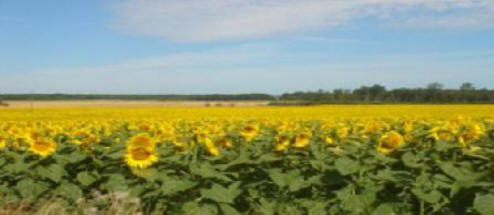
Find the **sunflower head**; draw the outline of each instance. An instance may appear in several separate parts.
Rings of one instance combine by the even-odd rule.
[[[281,134],[281,135],[276,136],[276,142],[279,144],[285,145],[289,145],[291,143],[291,139],[290,136]]]
[[[5,148],[7,145],[7,138],[4,136],[0,135],[0,150]]]
[[[222,146],[226,148],[230,148],[232,147],[232,143],[231,140],[225,137],[221,138],[216,141],[216,144]]]
[[[295,139],[295,143],[294,147],[299,148],[303,148],[309,145],[311,137],[311,134],[307,132],[302,132],[298,134]]]
[[[278,152],[285,151],[288,147],[289,146],[281,143],[279,143],[274,146],[274,150]]]
[[[349,128],[345,126],[343,126],[336,129],[336,136],[341,140],[345,139],[348,136],[349,132]]]
[[[29,141],[29,151],[33,152],[35,154],[45,157],[55,152],[55,151],[57,147],[56,143],[52,140],[47,138],[37,138],[39,139],[34,139]]]
[[[274,147],[274,150],[279,152],[280,151],[284,151],[289,147],[292,140],[291,140],[290,136],[281,134],[277,136],[276,137],[276,143]]]
[[[256,125],[247,125],[243,127],[241,131],[241,135],[248,141],[251,141],[254,137],[258,135],[259,129],[260,128]]]
[[[328,136],[324,139],[326,144],[330,145],[334,145],[335,143],[334,139],[329,136]]]
[[[158,159],[158,157],[157,153],[153,150],[152,150],[145,148],[128,148],[126,153],[125,156],[125,160],[128,166],[134,168],[138,168],[143,169],[148,167],[155,163]]]
[[[131,138],[127,143],[127,147],[131,149],[132,148],[143,148],[153,151],[155,147],[155,144],[153,140],[148,134],[144,133],[140,134],[138,134],[138,135]]]
[[[484,134],[485,136],[485,127],[482,125],[473,123],[471,124],[466,125],[460,137],[466,142],[469,142],[479,140]]]
[[[377,149],[377,151],[384,154],[388,154],[397,148],[403,145],[404,143],[404,139],[402,135],[395,131],[391,131],[386,133],[380,137],[379,142]]]
[[[208,152],[210,154],[214,156],[216,156],[220,154],[220,152],[218,148],[213,142],[210,138],[206,138],[204,144],[205,145]]]

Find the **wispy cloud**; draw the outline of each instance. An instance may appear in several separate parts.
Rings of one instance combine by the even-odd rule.
[[[232,39],[258,38],[280,33],[324,29],[345,25],[364,18],[371,18],[387,25],[414,27],[479,28],[494,28],[494,1],[490,0],[210,0],[206,1],[202,0],[125,0],[114,4],[113,8],[116,13],[115,24],[119,29],[132,34],[156,36],[179,41],[204,41]]]

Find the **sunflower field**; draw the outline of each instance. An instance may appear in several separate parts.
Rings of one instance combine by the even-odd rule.
[[[139,212],[146,214],[343,214],[494,214],[494,105],[340,105],[309,107],[246,107],[196,108],[175,107],[163,108],[90,108],[0,109],[0,193],[3,199],[38,201],[45,199],[59,199],[68,211],[77,212],[77,204],[92,204],[96,212],[112,204],[104,195],[124,195],[135,200]]]

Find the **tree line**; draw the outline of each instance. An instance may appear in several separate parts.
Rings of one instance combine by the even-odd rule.
[[[324,90],[312,91],[302,91],[291,93],[285,93],[280,96],[259,93],[237,94],[219,94],[185,95],[174,94],[164,95],[128,95],[106,94],[0,94],[0,101],[0,105],[5,105],[1,101],[30,100],[152,100],[175,101],[269,101],[271,105],[309,104],[378,104],[399,103],[426,104],[430,103],[435,104],[467,103],[482,104],[494,104],[494,90],[484,89],[476,89],[472,83],[464,83],[457,89],[444,89],[443,83],[433,82],[422,88],[400,88],[388,90],[385,86],[377,84],[370,86],[362,86],[353,90],[345,89]]]
[[[267,101],[276,99],[273,95],[263,94],[251,93],[249,94],[218,94],[196,95],[133,95],[89,94],[0,94],[0,101],[3,100],[15,101],[22,100],[153,100],[176,101],[251,101],[260,100]]]
[[[278,104],[289,103],[308,104],[345,104],[400,103],[431,103],[435,104],[468,103],[483,104],[494,103],[494,90],[484,89],[476,89],[472,83],[464,83],[457,89],[445,89],[442,83],[435,82],[429,84],[424,88],[401,88],[388,90],[385,86],[377,84],[370,86],[363,86],[354,90],[340,89],[329,91],[322,90],[290,93],[286,93],[280,96]]]

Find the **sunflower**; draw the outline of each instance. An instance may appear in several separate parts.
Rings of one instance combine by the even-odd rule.
[[[289,136],[285,135],[278,135],[276,138],[277,145],[276,143],[275,147],[275,151],[283,151],[287,149],[291,142],[291,140]]]
[[[37,138],[39,139],[34,139],[29,141],[29,150],[34,153],[43,157],[45,157],[51,154],[56,151],[57,146],[55,142],[47,138]]]
[[[383,154],[388,154],[390,153],[397,148],[404,144],[404,139],[402,135],[395,131],[391,131],[386,133],[380,137],[379,142],[377,149],[377,151]]]
[[[146,168],[157,162],[158,158],[157,154],[154,150],[150,150],[146,148],[128,148],[126,153],[125,156],[125,160],[127,164],[127,165],[133,168],[142,168],[140,169]]]
[[[337,129],[336,130],[336,136],[341,140],[346,139],[349,134],[349,128],[345,126],[342,126]]]
[[[335,143],[334,139],[332,137],[328,136],[324,139],[324,140],[327,145],[334,145]]]
[[[223,137],[224,138],[219,138],[216,142],[216,144],[227,148],[231,148],[232,147],[232,143],[229,138]]]
[[[209,140],[209,130],[203,129],[199,129],[195,131],[196,135],[196,140],[200,143],[204,143],[208,138]]]
[[[294,147],[299,148],[303,148],[309,145],[311,137],[311,134],[308,132],[301,132],[301,133],[297,135],[295,139],[295,143]]]
[[[143,134],[138,134],[138,135],[133,137],[127,142],[127,146],[129,149],[138,148],[143,148],[152,151],[155,149],[155,144],[151,137],[147,134],[145,133],[141,133]]]
[[[257,137],[259,130],[259,126],[255,125],[248,125],[244,127],[243,127],[240,133],[249,143],[256,135]]]
[[[99,138],[95,135],[91,134],[91,132],[90,131],[85,129],[86,130],[80,130],[73,133],[72,138],[73,143],[77,144],[78,145],[86,144],[95,143],[99,142]]]
[[[204,142],[205,146],[206,146],[207,150],[211,155],[216,156],[220,154],[220,152],[218,148],[212,141],[211,139],[207,138],[206,138]]]
[[[459,137],[458,138],[460,143],[464,146],[469,142],[475,141],[480,139],[484,134],[485,136],[485,128],[483,125],[479,124],[469,124],[467,125],[466,125],[463,131]]]
[[[7,145],[7,138],[3,137],[5,136],[0,136],[0,150],[5,148]]]

